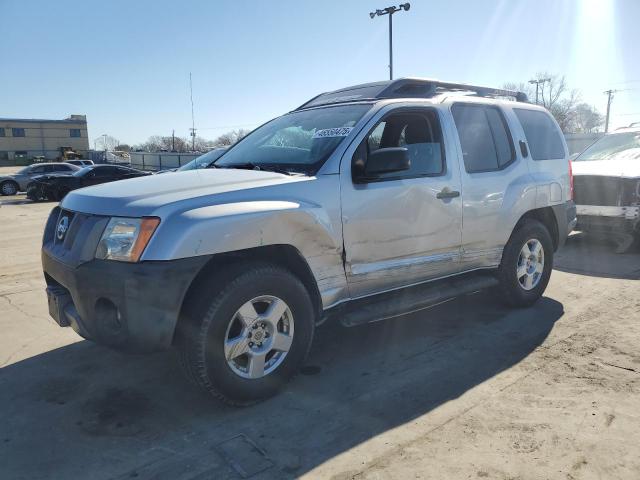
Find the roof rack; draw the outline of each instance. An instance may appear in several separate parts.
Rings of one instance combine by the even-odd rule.
[[[479,96],[492,98],[501,97],[511,97],[520,102],[528,102],[527,95],[523,92],[464,84],[460,83],[444,82],[432,79],[412,78],[403,78],[395,80],[363,84],[323,93],[311,99],[295,110],[323,105],[358,101],[375,100],[393,98],[431,98],[439,94],[450,92],[469,92]]]

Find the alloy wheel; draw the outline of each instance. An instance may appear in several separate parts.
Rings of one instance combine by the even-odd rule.
[[[227,364],[234,373],[244,378],[253,379],[261,378],[273,372],[284,360],[292,345],[294,332],[294,320],[290,309],[284,300],[274,296],[265,295],[251,299],[242,305],[232,317],[226,331],[224,343],[224,353]]]
[[[518,259],[516,270],[518,281],[520,285],[523,289],[528,291],[534,289],[541,280],[544,269],[544,250],[540,241],[536,239],[531,239],[526,241],[521,250]]]

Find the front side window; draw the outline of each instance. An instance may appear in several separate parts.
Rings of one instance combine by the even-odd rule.
[[[25,137],[25,129],[23,128],[12,128],[12,136],[15,137]]]
[[[512,162],[516,158],[512,140],[504,117],[497,107],[479,105],[455,104],[452,108],[452,113],[460,141],[466,172],[475,173],[499,170]]]
[[[640,131],[628,132],[606,135],[594,143],[578,156],[574,161],[614,160],[640,160]]]
[[[81,130],[79,129],[70,129],[70,137],[74,138],[78,138],[81,137]]]
[[[372,105],[359,105],[345,105],[297,111],[279,117],[253,131],[220,157],[213,165],[220,168],[240,168],[275,169],[314,175]]]
[[[536,160],[564,159],[565,155],[564,146],[557,127],[548,114],[541,111],[514,108],[515,113],[522,125],[532,158]]]
[[[444,148],[439,121],[435,111],[426,111],[418,113],[411,112],[395,113],[384,118],[371,132],[367,138],[367,155],[381,148],[403,147],[407,148],[410,161],[410,170],[383,175],[383,178],[432,176],[441,174],[445,171],[444,156]]]

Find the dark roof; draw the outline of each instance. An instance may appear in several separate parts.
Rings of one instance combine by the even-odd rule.
[[[443,82],[431,79],[413,78],[402,78],[400,79],[362,84],[324,93],[314,97],[298,108],[300,109],[324,105],[360,101],[368,101],[393,98],[430,98],[446,92],[470,92],[483,97],[511,97],[521,102],[527,102],[527,96],[523,92],[457,83]]]

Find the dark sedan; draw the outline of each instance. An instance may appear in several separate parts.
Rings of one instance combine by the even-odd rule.
[[[27,197],[33,201],[46,200],[60,201],[69,192],[76,189],[109,182],[148,175],[151,173],[123,166],[107,165],[97,165],[85,167],[79,170],[72,175],[68,176],[54,174],[48,175],[44,175],[34,178],[27,191]]]

